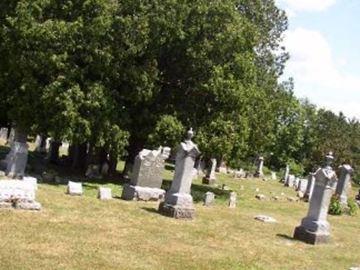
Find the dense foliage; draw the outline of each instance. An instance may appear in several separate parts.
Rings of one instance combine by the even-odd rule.
[[[164,145],[174,147],[183,136],[185,128],[193,127],[196,132],[195,138],[205,158],[215,157],[235,167],[253,163],[258,155],[264,155],[268,166],[277,170],[289,163],[300,172],[308,172],[320,164],[325,152],[334,151],[338,164],[344,161],[350,162],[355,168],[360,166],[360,126],[359,122],[316,107],[307,101],[298,100],[292,93],[293,81],[278,83],[289,54],[280,46],[287,23],[286,13],[278,8],[273,0],[82,0],[3,0],[0,5],[0,96],[0,120],[0,126],[11,124],[29,134],[46,134],[57,140],[68,140],[74,145],[90,144],[89,156],[104,151],[116,159],[127,151],[127,160],[130,164],[138,151],[145,147]]]

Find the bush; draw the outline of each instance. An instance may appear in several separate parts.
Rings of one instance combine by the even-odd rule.
[[[351,216],[355,216],[357,213],[359,207],[358,206],[355,200],[353,199],[348,199],[348,206],[347,213]]]
[[[304,172],[304,168],[303,165],[295,162],[295,161],[292,160],[288,162],[288,164],[290,168],[290,173],[295,175],[298,176],[303,176],[305,171]]]
[[[343,209],[340,203],[340,199],[338,195],[333,195],[331,199],[331,200],[328,213],[332,215],[341,215],[343,213]]]

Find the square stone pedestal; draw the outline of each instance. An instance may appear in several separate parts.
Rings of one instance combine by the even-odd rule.
[[[193,219],[195,216],[195,209],[193,208],[187,208],[175,205],[169,204],[165,202],[161,202],[159,206],[159,213],[165,216],[166,216],[178,219]]]
[[[295,228],[294,235],[294,239],[296,239],[304,242],[310,244],[314,245],[319,244],[324,244],[329,242],[330,240],[330,234],[325,234],[314,232],[307,230],[305,227],[299,226]]]

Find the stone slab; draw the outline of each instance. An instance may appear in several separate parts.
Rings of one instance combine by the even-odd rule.
[[[35,201],[35,190],[33,184],[28,182],[25,182],[21,180],[0,180],[0,201],[11,201],[16,200],[31,201]]]
[[[131,200],[152,201],[157,201],[162,200],[166,197],[165,196],[166,191],[162,189],[158,188],[154,188],[137,186],[126,184],[123,189],[122,195],[122,199],[127,200]]]

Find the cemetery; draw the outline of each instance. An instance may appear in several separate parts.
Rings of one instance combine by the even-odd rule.
[[[318,26],[320,20],[310,20],[304,13],[334,11],[336,16],[347,6],[339,1],[321,1],[230,0],[188,1],[158,0],[145,1],[125,0],[31,1],[3,1],[0,6],[0,188],[0,269],[245,269],[317,269],[360,269],[360,114],[358,107],[360,78],[346,69],[355,69],[356,56],[350,57],[352,65],[341,55],[333,55],[326,34],[302,27],[305,21]],[[342,19],[329,20],[328,34],[337,33],[336,40],[343,41],[338,32],[356,24]],[[335,28],[334,21],[346,25]]]

